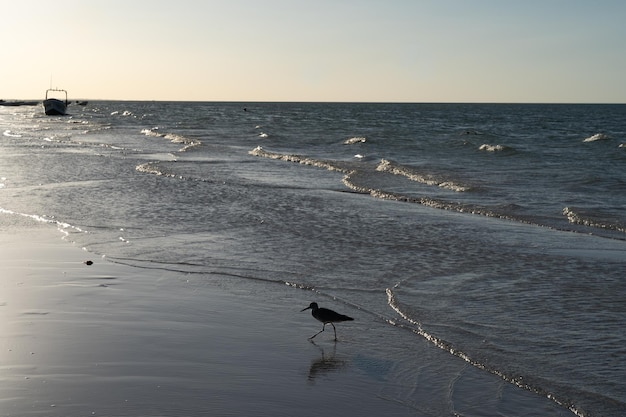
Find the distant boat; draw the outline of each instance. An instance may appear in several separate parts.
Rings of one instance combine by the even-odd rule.
[[[76,104],[83,106],[87,105],[88,103],[88,101],[78,100],[77,99]]]
[[[36,101],[25,101],[21,100],[11,101],[0,100],[0,106],[33,106],[38,104],[38,102]]]
[[[65,115],[68,103],[67,96],[67,91],[59,89],[48,89],[46,92],[46,97],[43,103],[46,116],[47,115]],[[65,101],[55,98],[48,98],[50,92],[63,92],[65,95]]]

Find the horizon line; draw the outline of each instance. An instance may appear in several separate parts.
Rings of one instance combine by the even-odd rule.
[[[552,105],[625,105],[626,101],[622,102],[596,102],[552,101],[449,101],[360,101],[338,100],[235,100],[225,100],[213,99],[209,100],[179,99],[164,100],[160,99],[126,99],[104,98],[84,98],[83,97],[70,99],[69,102],[78,101],[112,101],[127,102],[186,103],[292,103],[331,104],[505,104]],[[29,101],[43,102],[43,99],[0,99],[0,102]]]

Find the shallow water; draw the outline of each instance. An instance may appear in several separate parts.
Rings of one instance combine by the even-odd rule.
[[[270,298],[274,287],[289,284],[290,291],[315,291],[309,297],[359,310],[395,328],[402,348],[389,353],[398,360],[418,338],[440,347],[479,370],[486,370],[529,392],[549,397],[581,416],[621,416],[626,410],[624,375],[626,287],[622,277],[626,260],[626,190],[625,105],[536,105],[92,102],[87,107],[72,107],[68,117],[46,117],[38,107],[2,108],[0,115],[0,210],[56,224],[76,243],[117,263],[193,275],[198,283],[226,280],[242,290],[264,285]],[[399,371],[410,380],[417,377],[409,364]]]

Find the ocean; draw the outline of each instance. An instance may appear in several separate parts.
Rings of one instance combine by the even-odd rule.
[[[10,217],[19,232],[19,217],[55,225],[67,239],[112,262],[192,278],[200,285],[227,285],[235,290],[264,287],[263,297],[272,297],[273,287],[310,293],[311,301],[342,306],[344,313],[356,312],[396,331],[406,346],[421,338],[484,372],[495,375],[519,389],[549,398],[573,415],[615,417],[626,415],[626,116],[626,105],[500,104],[265,103],[139,102],[93,101],[85,106],[71,105],[65,117],[45,117],[41,106],[0,107],[0,216]],[[412,369],[401,372],[410,384]]]

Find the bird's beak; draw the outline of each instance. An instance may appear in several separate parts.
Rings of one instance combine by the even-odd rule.
[[[310,306],[308,307],[307,307],[301,310],[301,312],[302,312],[311,308]]]

